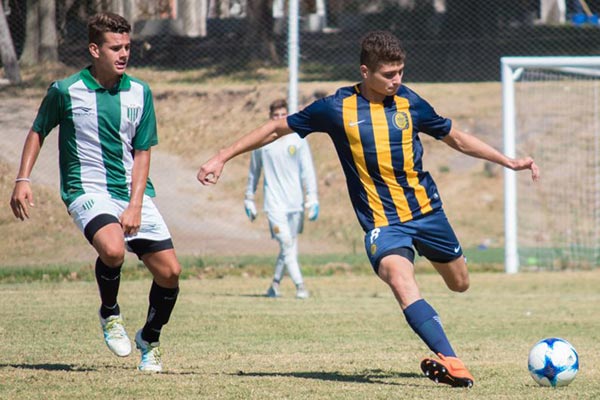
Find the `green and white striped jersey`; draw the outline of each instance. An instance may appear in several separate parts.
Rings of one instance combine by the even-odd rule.
[[[109,90],[104,88],[92,77],[89,67],[65,79],[52,83],[40,107],[32,129],[43,137],[47,136],[53,128],[59,125],[59,159],[61,183],[61,197],[67,206],[79,196],[85,193],[107,193],[113,198],[129,201],[134,150],[147,150],[158,143],[155,113],[151,91],[148,84],[124,74],[118,84]],[[154,198],[155,191],[149,178],[144,192]]]

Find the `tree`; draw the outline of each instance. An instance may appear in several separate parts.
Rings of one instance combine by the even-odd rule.
[[[56,24],[56,4],[55,0],[27,0],[27,9],[26,36],[24,49],[21,58],[21,62],[26,65],[35,65],[41,62],[54,62],[58,61],[58,38]]]
[[[4,66],[6,76],[10,82],[15,84],[21,82],[20,72],[15,50],[1,0],[0,2],[0,54],[3,66]]]
[[[184,32],[189,37],[205,37],[207,33],[208,0],[179,0],[180,11],[178,17],[182,19]]]
[[[246,43],[250,46],[258,43],[260,47],[258,52],[253,57],[260,60],[268,60],[272,63],[276,64],[280,64],[280,59],[277,53],[275,41],[274,26],[274,20],[272,14],[272,0],[248,0],[248,8],[249,32],[246,36]]]

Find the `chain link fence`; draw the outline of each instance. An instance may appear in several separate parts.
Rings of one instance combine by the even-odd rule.
[[[406,79],[414,82],[495,81],[499,80],[499,60],[500,56],[537,55],[590,55],[600,53],[600,30],[597,14],[600,10],[600,0],[381,0],[371,1],[345,0],[306,0],[298,2],[300,18],[300,80],[356,80],[357,44],[366,31],[377,29],[390,30],[403,40],[408,54]],[[98,10],[109,10],[125,15],[134,25],[134,52],[131,65],[171,69],[209,68],[221,74],[233,74],[254,69],[259,65],[277,67],[287,64],[287,19],[290,3],[284,0],[182,0],[82,1],[55,0],[42,3],[56,3],[56,25],[58,32],[58,58],[67,65],[81,66],[87,62],[85,24],[87,16]],[[2,0],[17,52],[22,55],[32,24],[27,24],[27,16],[34,18],[32,10],[36,1]]]
[[[459,82],[500,85],[500,56],[595,55],[600,54],[600,28],[597,15],[600,10],[600,0],[403,0],[306,0],[297,2],[299,13],[299,81],[316,92],[330,90],[317,82],[350,82],[358,80],[359,41],[370,30],[391,30],[403,41],[407,51],[405,81],[424,83]],[[88,64],[86,20],[96,11],[112,11],[125,16],[133,25],[131,66],[166,72],[204,71],[189,78],[192,86],[200,82],[197,77],[215,77],[252,84],[285,86],[288,61],[288,17],[291,0],[1,0],[19,65],[34,65],[48,61],[57,61],[71,68],[79,69]],[[243,213],[241,188],[238,209],[218,211],[227,217],[214,218],[214,231],[226,225],[227,236],[207,238],[194,224],[186,223],[185,205],[161,208],[174,234],[180,252],[197,253],[199,248],[216,248],[218,241],[231,243],[231,253],[256,250],[256,240],[267,238],[266,225],[253,224],[251,238],[238,227],[249,225]],[[351,234],[340,230],[326,240],[330,250],[340,251],[332,243],[350,243],[352,253],[363,253],[359,229],[353,224]],[[156,96],[160,111],[162,98],[181,96],[183,103],[197,100],[226,102],[228,98],[190,88],[187,94],[164,91]],[[494,122],[488,123],[483,117],[473,123],[475,131],[487,133],[493,144],[499,143],[500,123],[498,106],[482,107],[494,114]],[[249,112],[266,117],[265,92],[231,90],[231,96],[248,98]],[[224,118],[209,118],[195,127],[229,135],[238,134],[218,125]],[[164,154],[153,158],[153,169],[161,168],[160,162],[176,166],[179,161]],[[186,193],[165,193],[166,189],[158,197],[176,205]],[[199,112],[182,104],[175,110],[168,110],[164,113],[193,115]],[[340,178],[327,173],[319,177],[321,188]],[[231,119],[240,119],[240,126],[254,125],[254,120],[232,113]],[[350,207],[344,220],[331,220],[329,229],[353,219]],[[18,112],[0,104],[0,115]],[[458,106],[453,117],[472,113]],[[265,244],[268,253],[276,253],[275,243]],[[56,169],[55,159],[40,168]],[[451,97],[454,85],[440,90]],[[21,144],[27,128],[22,128],[22,136],[13,141]],[[247,172],[244,166],[235,171],[241,177]],[[174,116],[168,123],[179,124]],[[18,162],[16,153],[9,162]],[[211,207],[218,207],[218,202],[213,199]],[[178,180],[178,176],[168,176],[171,181]],[[168,182],[157,186],[168,189]],[[321,164],[332,164],[322,158]],[[55,37],[46,32],[53,29]],[[199,185],[185,181],[187,186]],[[501,204],[495,208],[501,213]]]

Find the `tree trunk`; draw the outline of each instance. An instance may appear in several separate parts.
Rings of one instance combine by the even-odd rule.
[[[39,61],[46,62],[58,62],[58,39],[56,25],[56,5],[55,0],[45,0],[40,2],[40,35]]]
[[[180,7],[179,8],[178,17],[182,19],[184,32],[189,37],[203,37],[207,35],[207,19],[208,5],[207,0],[180,0],[179,3]]]
[[[274,31],[274,20],[272,14],[272,0],[248,0],[248,15],[250,27],[250,31],[247,37],[247,42],[251,47],[254,43],[258,43],[260,47],[258,52],[256,53],[255,58],[269,61],[274,64],[279,64],[280,60],[276,50]]]
[[[36,65],[42,62],[54,62],[58,61],[58,38],[57,29],[56,6],[55,0],[27,0],[26,38],[23,53],[21,57],[21,63],[25,65]]]
[[[40,36],[40,25],[39,0],[27,0],[26,32],[24,47],[21,57],[21,63],[24,65],[36,65],[38,62],[38,57],[40,44],[39,40]]]
[[[3,66],[4,66],[6,76],[11,83],[16,84],[20,83],[21,79],[19,67],[12,39],[6,18],[3,8],[2,2],[0,0],[0,54]]]

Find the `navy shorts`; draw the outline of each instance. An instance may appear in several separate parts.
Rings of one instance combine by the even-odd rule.
[[[454,260],[463,255],[461,246],[442,208],[440,208],[419,218],[400,224],[396,224],[373,229],[365,234],[365,249],[372,266],[376,273],[382,258],[388,255],[395,254],[400,255],[414,262],[414,249],[422,256],[433,262],[446,263]]]

